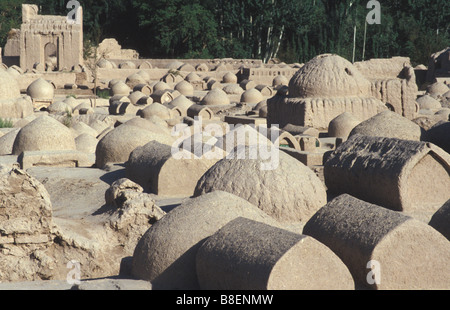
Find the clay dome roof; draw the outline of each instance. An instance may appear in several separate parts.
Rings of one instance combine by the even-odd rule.
[[[323,54],[314,58],[304,65],[293,77],[289,83],[289,93],[291,97],[306,98],[326,98],[330,97],[367,96],[371,96],[371,83],[347,60],[337,55],[331,54]]]
[[[230,104],[230,100],[227,95],[223,90],[218,88],[214,88],[213,90],[209,91],[207,95],[202,99],[201,104],[204,105],[226,105]]]
[[[54,89],[53,85],[42,78],[39,78],[30,84],[27,89],[27,94],[33,99],[43,99],[47,100],[49,99],[53,99],[54,95]]]

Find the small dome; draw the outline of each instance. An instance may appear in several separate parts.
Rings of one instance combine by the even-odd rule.
[[[195,68],[190,64],[184,64],[177,69],[180,71],[192,72],[195,71]]]
[[[122,69],[135,69],[136,67],[136,65],[131,61],[126,61],[124,62],[120,64],[119,63],[119,68]]]
[[[153,87],[153,91],[155,92],[159,90],[167,90],[172,88],[166,83],[162,81],[160,81],[156,83]]]
[[[195,103],[188,99],[183,95],[180,95],[169,103],[170,106],[175,107],[177,107],[186,110]]]
[[[200,63],[202,64],[198,64],[195,69],[197,70],[195,71],[204,72],[208,72],[209,70],[208,64],[207,66],[205,63]]]
[[[3,99],[12,99],[19,98],[20,96],[20,90],[19,86],[17,82],[12,75],[10,75],[7,71],[1,70],[0,71],[0,100]]]
[[[427,93],[431,94],[432,95],[442,95],[449,91],[449,87],[445,84],[441,82],[435,82],[427,87]]]
[[[146,82],[150,81],[150,79],[151,79],[149,74],[145,71],[141,70],[136,73],[141,76]]]
[[[59,113],[63,112],[72,111],[72,108],[66,103],[62,101],[58,101],[51,104],[47,109],[48,112],[53,113]]]
[[[188,82],[184,80],[175,85],[174,89],[180,92],[182,95],[187,96],[192,96],[194,93],[194,87]]]
[[[188,74],[185,78],[186,81],[190,82],[197,81],[201,81],[201,78],[194,72],[192,72]]]
[[[30,84],[27,89],[27,95],[29,95],[32,99],[45,100],[52,100],[54,96],[54,88],[52,84],[45,80],[41,78],[39,78]]]
[[[117,83],[123,81],[120,79],[113,79],[109,81],[108,86],[110,88]]]
[[[209,91],[207,95],[202,99],[201,104],[204,105],[226,105],[230,104],[230,100],[227,95],[222,89],[218,88],[214,88],[213,90]]]
[[[241,97],[240,102],[251,103],[257,104],[258,103],[264,100],[264,96],[261,93],[261,92],[254,88],[247,90],[241,95]]]
[[[240,95],[245,91],[238,85],[240,84],[228,84],[230,85],[226,85],[223,89],[224,92],[230,95],[232,94],[236,95]]]
[[[289,83],[289,97],[308,98],[347,97],[348,96],[371,96],[371,83],[347,60],[337,55],[325,54],[314,58],[303,66],[293,77]]]
[[[177,61],[174,61],[168,64],[166,67],[168,69],[175,70],[179,70],[177,69],[184,65],[184,63],[176,60]]]
[[[331,121],[330,122],[328,128],[328,135],[331,137],[340,137],[342,138],[347,139],[350,133],[356,126],[360,124],[360,121],[350,113],[346,112],[344,112],[335,118]]]
[[[97,62],[97,66],[100,68],[112,69],[114,68],[113,64],[108,60],[103,58],[101,59]]]
[[[146,96],[145,94],[140,91],[134,91],[127,97],[129,98],[131,103],[133,104],[137,104],[137,103],[141,98]]]
[[[22,128],[19,132],[14,142],[12,154],[18,155],[25,151],[54,150],[75,150],[76,148],[75,141],[73,136],[71,130],[52,117],[48,116],[42,116],[37,118]]]
[[[137,73],[135,73],[127,77],[126,82],[126,83],[141,84],[145,84],[147,83],[144,77],[141,75]]]
[[[152,116],[157,116],[162,119],[164,120],[169,119],[171,118],[171,114],[170,110],[161,104],[156,102],[154,102],[147,107],[142,110],[141,109],[140,116],[143,118],[147,119]]]
[[[286,86],[289,85],[289,79],[286,77],[282,75],[278,75],[273,79],[272,86],[274,87],[286,85]]]
[[[393,138],[407,140],[420,141],[423,134],[423,130],[420,126],[406,118],[392,111],[386,110],[362,122],[358,125],[350,132],[349,137],[357,134],[367,136]]]
[[[223,76],[222,81],[224,83],[232,84],[237,83],[238,79],[236,75],[231,72],[228,72]]]
[[[424,95],[416,100],[416,101],[419,105],[419,107],[421,110],[426,109],[438,109],[442,108],[441,104],[440,102],[429,95]]]
[[[131,90],[129,86],[127,85],[122,81],[119,81],[112,85],[111,90],[113,96],[120,95],[124,96],[128,96],[130,94]]]

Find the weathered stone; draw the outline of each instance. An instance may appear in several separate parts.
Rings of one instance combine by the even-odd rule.
[[[68,128],[53,118],[48,116],[41,116],[31,122],[22,128],[18,133],[14,142],[12,154],[18,155],[25,151],[62,150],[76,150],[75,140],[69,128]]]
[[[450,155],[431,143],[397,139],[354,135],[338,147],[329,157],[325,163],[324,175],[328,190],[336,194],[347,193],[364,200],[397,211],[401,211],[418,216],[423,219],[432,215],[445,202],[450,198],[450,177]]]
[[[70,24],[66,16],[39,15],[37,5],[22,4],[22,23],[20,33],[20,67],[24,69],[32,69],[34,64],[43,60],[49,65],[47,70],[60,70],[64,68],[71,68],[83,63],[83,37],[82,6],[78,7],[76,14],[77,19],[76,23]]]
[[[14,142],[18,133],[20,130],[20,128],[15,128],[4,135],[0,137],[0,155],[8,155],[12,154]]]
[[[153,116],[156,116],[163,120],[166,120],[172,118],[172,116],[170,110],[165,106],[158,101],[160,100],[154,100],[156,101],[143,109],[137,114],[144,119],[148,119]],[[171,97],[160,101],[169,102],[173,100],[173,98]]]
[[[26,170],[32,167],[39,166],[69,167],[92,167],[95,162],[95,158],[93,153],[89,153],[76,150],[46,150],[42,151],[25,151],[21,153],[18,157],[18,161],[22,169]]]
[[[318,211],[304,227],[303,234],[311,236],[327,246],[340,257],[342,261],[346,264],[358,286],[363,287],[386,290],[405,289],[448,289],[450,285],[448,260],[450,259],[450,249],[448,240],[427,224],[404,215],[355,198],[349,195],[340,195]]]
[[[95,137],[90,134],[86,133],[85,133],[78,135],[75,139],[76,149],[79,151],[87,153],[95,153],[98,142],[98,141]]]
[[[222,78],[222,83],[230,84],[234,84],[238,82],[238,78],[237,77],[234,73],[230,72],[228,72],[224,74]]]
[[[247,157],[238,157],[239,153],[234,157],[222,159],[209,169],[200,179],[195,190],[194,196],[199,196],[205,193],[220,190],[234,194],[254,204],[269,215],[281,222],[305,222],[320,208],[326,203],[326,192],[322,183],[310,169],[292,157],[277,149],[277,158],[272,158],[272,161],[279,161],[270,169],[264,170],[264,160],[259,156],[254,159],[248,159],[252,148],[245,148]],[[279,183],[288,185],[280,191]]]
[[[303,66],[294,76],[289,83],[289,94],[291,97],[304,98],[325,98],[336,97],[359,96],[367,97],[371,95],[370,88],[370,82],[348,61],[343,58],[336,55],[326,54],[317,56]]]
[[[126,162],[128,159],[130,154],[136,147],[144,145],[150,141],[155,140],[165,144],[172,145],[174,139],[169,135],[163,134],[142,129],[138,127],[129,125],[122,125],[107,133],[99,142],[96,151],[96,163],[97,167],[103,167],[108,163]]]
[[[335,118],[329,123],[328,130],[328,135],[331,137],[339,137],[345,139],[347,139],[350,133],[356,126],[360,124],[360,121],[356,118],[350,113],[348,112],[344,112],[344,113],[340,115]]]
[[[395,112],[411,120],[416,117],[418,110],[417,105],[415,101],[417,97],[418,87],[416,81],[415,70],[412,68],[409,57],[394,57],[387,59],[373,59],[355,63],[355,67],[371,82],[371,91],[373,96],[386,104],[390,110]]]
[[[42,184],[23,170],[15,169],[10,170],[0,166],[0,170],[1,176],[0,180],[1,184],[0,198],[1,202],[0,213],[0,231],[2,235],[26,234],[31,235],[37,234],[49,237],[52,225],[52,209],[49,194]]]
[[[217,162],[217,159],[196,158],[190,153],[190,158],[186,158],[181,154],[172,154],[172,147],[155,141],[151,141],[145,145],[137,148],[131,153],[126,165],[126,174],[129,179],[138,183],[147,191],[162,196],[170,196],[189,197],[193,195],[197,182],[200,178],[211,166]]]
[[[39,78],[33,82],[28,86],[27,91],[27,95],[31,97],[33,104],[34,110],[38,110],[42,108],[47,108],[53,103],[54,95],[54,87],[47,81],[42,78]]]
[[[319,290],[354,289],[353,279],[348,269],[336,255],[327,247],[311,237],[295,233],[259,222],[239,217],[226,225],[204,242],[198,251],[196,260],[197,274],[201,289],[214,290],[282,290],[315,289]]]
[[[196,257],[197,251],[206,239],[232,220],[238,217],[244,217],[271,224],[272,220],[266,214],[244,199],[222,191],[215,191],[187,201],[169,212],[163,218],[153,225],[149,229],[139,241],[133,254],[132,273],[135,278],[151,281],[154,289],[199,289],[196,272]]]
[[[230,104],[230,100],[227,95],[223,90],[218,88],[215,88],[208,92],[208,94],[201,100],[200,104],[203,105],[226,105]]]
[[[191,83],[188,82],[184,80],[175,85],[174,89],[180,92],[182,95],[187,96],[193,96],[194,94],[194,88]]]
[[[264,100],[264,96],[262,95],[260,91],[255,88],[250,88],[252,89],[247,90],[241,95],[240,102],[243,102],[252,104],[256,104]]]
[[[350,112],[357,118],[363,121],[387,109],[384,103],[371,94],[371,83],[349,62],[343,58],[336,55],[324,54],[314,58],[302,67],[293,77],[289,83],[288,95],[278,93],[268,100],[268,125],[277,124],[282,127],[288,124],[313,127],[317,129],[326,129],[332,119],[345,112]]]
[[[392,111],[384,111],[362,122],[353,128],[349,134],[350,137],[356,134],[370,136],[393,138],[408,140],[420,141],[424,133],[423,129],[413,122]]]
[[[428,142],[430,142],[438,146],[448,153],[450,154],[450,122],[448,121],[440,121],[428,130],[426,131],[424,140]]]
[[[449,91],[449,87],[445,84],[441,82],[435,82],[427,87],[427,93],[432,95],[435,96],[441,96],[447,92]]]

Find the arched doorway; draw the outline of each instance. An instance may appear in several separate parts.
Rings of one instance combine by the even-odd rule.
[[[44,48],[44,56],[45,66],[47,70],[53,71],[57,69],[58,67],[58,58],[57,47],[55,44],[51,43],[47,43]]]

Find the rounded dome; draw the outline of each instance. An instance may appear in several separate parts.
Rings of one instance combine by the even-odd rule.
[[[51,113],[59,113],[63,112],[72,111],[72,108],[66,103],[62,101],[58,101],[51,104],[47,109],[48,112]]]
[[[136,65],[131,61],[126,61],[124,62],[119,64],[119,68],[122,69],[135,69],[136,67]]]
[[[232,84],[237,83],[238,79],[236,75],[231,72],[228,72],[223,76],[222,81],[224,83]]]
[[[427,92],[428,94],[437,95],[442,95],[449,91],[449,87],[445,84],[441,82],[435,82],[427,87]]]
[[[286,87],[289,83],[289,79],[286,77],[282,75],[278,75],[273,79],[272,86],[274,87],[286,85]]]
[[[231,95],[231,94],[240,95],[245,91],[238,85],[240,84],[228,84],[230,85],[226,85],[223,89],[224,92]]]
[[[18,84],[14,77],[10,75],[7,71],[1,70],[0,71],[0,100],[3,99],[10,99],[19,98],[20,96],[20,89]]]
[[[149,82],[151,78],[150,76],[146,71],[141,70],[136,73],[141,76],[147,83],[148,80]]]
[[[161,104],[156,102],[154,102],[140,112],[140,116],[143,118],[147,119],[152,116],[157,116],[162,119],[164,120],[169,119],[171,118],[171,114],[170,110]]]
[[[126,83],[141,84],[145,84],[147,83],[145,78],[141,75],[137,73],[134,73],[126,78]]]
[[[153,91],[155,92],[159,90],[164,90],[171,89],[171,88],[166,82],[161,81],[157,82],[157,83],[153,85]]]
[[[419,98],[415,101],[419,104],[419,108],[422,109],[438,109],[442,108],[441,104],[440,102],[429,95],[425,95]]]
[[[123,81],[120,79],[113,79],[109,81],[108,86],[110,88],[117,83]]]
[[[194,72],[192,72],[188,74],[185,78],[186,81],[190,82],[197,81],[201,81],[201,78]]]
[[[289,83],[289,93],[290,97],[305,98],[319,98],[336,97],[359,96],[371,96],[371,83],[347,60],[337,55],[329,54],[324,54],[314,58],[304,65],[293,77]]]
[[[100,68],[111,69],[115,68],[114,67],[112,63],[106,59],[103,58],[101,59],[97,62],[97,66]]]
[[[188,99],[183,95],[180,95],[169,103],[169,105],[183,109],[187,109],[195,103]]]
[[[112,85],[111,90],[113,96],[120,95],[124,96],[128,96],[130,94],[131,90],[129,86],[127,85],[122,81],[119,81]]]
[[[406,118],[394,112],[388,110],[380,113],[360,123],[360,124],[353,128],[348,137],[350,137],[357,134],[366,136],[393,138],[407,140],[420,141],[423,134],[423,130],[420,126]]]
[[[214,88],[213,90],[209,91],[207,95],[202,99],[201,104],[204,105],[226,105],[230,104],[230,100],[227,95],[222,89],[218,88]]]
[[[255,159],[248,159],[247,154],[245,158],[238,157],[220,160],[214,165],[199,179],[194,193],[195,197],[214,191],[224,191],[240,197],[250,202],[278,221],[283,222],[307,222],[327,201],[327,196],[325,186],[312,170],[285,152],[279,152],[278,164],[276,168],[265,170],[261,169],[264,160],[259,156]],[[283,190],[279,189],[279,184],[289,184]]]
[[[355,127],[361,123],[354,115],[348,112],[344,112],[336,117],[329,123],[328,130],[328,135],[331,137],[339,137],[347,139],[350,133]]]
[[[134,91],[127,97],[129,98],[131,103],[135,105],[137,104],[137,103],[141,98],[146,96],[145,94],[140,91]]]
[[[192,96],[194,93],[194,87],[188,82],[184,80],[175,85],[174,89],[180,92],[182,95],[187,96]]]
[[[42,78],[39,78],[30,84],[27,89],[27,95],[31,97],[32,99],[45,100],[53,99],[54,95],[54,88],[52,84]]]
[[[74,137],[70,129],[65,126],[55,119],[49,116],[42,116],[37,118],[22,128],[19,132],[14,142],[12,154],[17,155],[21,154],[24,151],[57,150],[75,150],[76,148]]]
[[[261,92],[254,88],[247,90],[241,95],[241,97],[240,101],[243,102],[248,103],[252,103],[256,104],[264,100],[264,96],[261,93]]]
[[[184,63],[177,60],[174,61],[170,63],[165,67],[168,69],[177,70],[179,68],[184,65]]]
[[[128,125],[122,124],[106,134],[98,143],[95,151],[96,157],[96,166],[101,168],[110,163],[126,162],[128,159],[131,152],[136,148],[144,145],[150,141],[154,140],[171,146],[174,140],[169,134],[162,134],[158,132],[148,130],[132,125]]]

